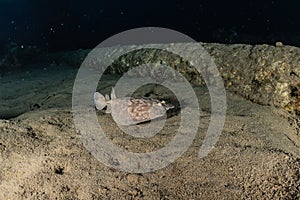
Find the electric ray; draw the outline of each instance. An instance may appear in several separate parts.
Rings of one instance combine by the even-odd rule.
[[[114,88],[112,88],[110,99],[107,93],[105,96],[96,91],[94,94],[94,103],[97,109],[100,110],[104,109],[106,106],[106,113],[112,113],[114,119],[119,125],[123,125],[125,126],[137,124],[159,118],[163,117],[166,113],[167,110],[174,108],[174,106],[166,103],[167,102],[159,100],[141,97],[141,98],[128,97],[118,98],[116,96]]]

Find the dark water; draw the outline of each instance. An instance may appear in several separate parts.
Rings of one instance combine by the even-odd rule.
[[[268,0],[264,1],[252,0],[243,1],[199,0],[186,1],[180,0],[169,0],[161,1],[155,0],[143,2],[136,0],[126,1],[118,0],[106,1],[98,0],[82,1],[60,0],[46,0],[42,1],[32,0],[0,0],[0,39],[1,49],[13,42],[25,46],[29,45],[53,51],[83,48],[92,48],[105,39],[110,36],[129,29],[149,26],[170,28],[188,35],[198,41],[209,42],[236,43],[273,43],[277,41],[282,41],[287,44],[300,45],[299,33],[300,29],[299,15],[300,1],[292,1]]]

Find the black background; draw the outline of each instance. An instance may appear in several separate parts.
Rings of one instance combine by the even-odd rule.
[[[148,1],[138,0],[111,0],[107,1],[97,0],[76,1],[66,0],[0,0],[0,24],[1,28],[0,37],[0,43],[2,47],[13,42],[19,45],[32,45],[52,51],[77,49],[82,48],[92,48],[107,38],[122,31],[135,28],[149,26],[170,28],[184,33],[198,41],[207,42],[236,43],[249,43],[253,44],[262,43],[273,44],[277,41],[296,46],[300,46],[300,0],[254,0],[250,1],[244,0],[235,1],[199,0],[188,1],[180,0],[156,0]]]

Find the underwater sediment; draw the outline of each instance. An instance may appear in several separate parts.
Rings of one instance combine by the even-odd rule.
[[[160,72],[162,77],[171,78],[174,74],[160,70],[159,64],[167,64],[183,74],[191,83],[199,101],[201,119],[195,140],[186,153],[165,168],[149,173],[134,174],[123,172],[105,165],[88,151],[83,144],[81,132],[75,127],[71,105],[72,99],[72,89],[78,68],[90,50],[82,50],[47,55],[47,59],[42,63],[28,66],[20,71],[5,74],[0,80],[1,114],[0,127],[0,199],[133,199],[186,199],[190,198],[199,199],[298,199],[300,195],[300,156],[300,142],[299,117],[283,109],[296,110],[299,102],[299,81],[298,48],[285,46],[277,47],[266,45],[238,45],[202,44],[215,61],[227,89],[227,104],[226,121],[218,141],[207,157],[200,159],[197,155],[210,123],[210,96],[205,85],[207,84],[189,62],[167,51],[151,49],[143,49],[123,55],[108,68],[98,89],[104,94],[108,93],[120,76],[112,76],[108,74],[121,74],[142,63],[158,63],[153,68],[147,68],[143,71],[131,71],[132,76],[137,72],[144,76],[152,75],[155,79]],[[168,118],[161,132],[148,139],[135,138],[119,129],[109,114],[97,113],[101,126],[110,140],[118,147],[131,152],[150,152],[166,146],[175,134],[182,116],[175,114]],[[85,61],[90,63],[91,69],[100,70],[101,59],[97,58]],[[124,47],[112,47],[98,51],[104,51],[102,55],[112,55]],[[213,79],[208,79],[208,84],[214,84]],[[157,86],[155,95],[160,94]],[[143,90],[151,89],[144,86]],[[186,53],[189,47],[186,43]],[[245,100],[242,96],[253,101]],[[209,69],[203,73],[209,73]],[[188,96],[182,95],[188,100]]]

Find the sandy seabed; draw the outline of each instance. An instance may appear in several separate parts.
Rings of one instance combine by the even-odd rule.
[[[210,119],[209,95],[204,87],[194,87],[197,96],[201,101],[201,118],[197,135],[193,143],[183,155],[165,168],[152,172],[135,174],[123,172],[107,166],[92,156],[90,152],[83,146],[80,133],[75,129],[71,107],[72,89],[76,73],[75,69],[54,65],[50,66],[46,64],[42,67],[36,66],[2,76],[0,80],[1,85],[0,92],[1,103],[0,138],[0,199],[300,199],[300,135],[298,127],[293,123],[294,117],[289,113],[279,108],[258,105],[246,100],[235,94],[227,92],[227,101],[228,107],[225,125],[219,140],[212,151],[202,159],[198,158],[198,152],[208,127]],[[167,119],[164,129],[154,137],[147,140],[135,139],[125,134],[115,126],[110,115],[98,113],[99,120],[108,138],[121,148],[134,152],[143,152],[158,149],[167,144],[174,135],[174,129],[180,120],[180,116],[175,115]],[[101,86],[100,90],[108,93],[113,83],[113,79],[109,76],[105,85]]]

